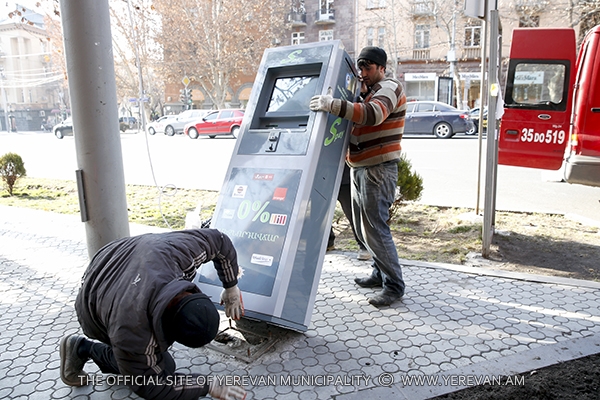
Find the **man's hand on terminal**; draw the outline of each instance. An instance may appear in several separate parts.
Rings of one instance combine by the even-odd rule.
[[[310,110],[315,111],[322,111],[331,112],[332,110],[333,97],[332,96],[333,91],[331,87],[328,90],[326,95],[316,95],[312,97],[309,106]]]
[[[310,110],[315,111],[322,111],[331,112],[331,105],[333,101],[333,97],[330,95],[317,95],[312,97],[309,106]]]
[[[235,320],[239,320],[244,314],[244,309],[241,291],[239,289],[237,285],[230,288],[224,289],[221,295],[221,300],[220,304],[225,306],[225,310],[226,316]]]
[[[213,379],[210,383],[209,388],[209,394],[212,398],[216,399],[225,400],[244,400],[246,396],[246,391],[240,386],[231,386],[223,385],[219,384],[217,379]]]

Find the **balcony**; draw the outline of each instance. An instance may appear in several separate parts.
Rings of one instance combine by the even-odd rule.
[[[289,24],[290,22],[292,27],[299,27],[306,26],[306,12],[292,12],[287,15],[287,21]]]
[[[433,16],[435,7],[433,3],[430,1],[416,0],[412,0],[411,3],[411,15],[413,18],[428,17]]]
[[[331,24],[335,23],[335,11],[332,9],[321,9],[316,12],[315,23],[316,24],[318,25]]]
[[[546,0],[515,0],[515,7],[517,12],[540,12],[544,10],[547,6],[549,2]]]
[[[430,49],[413,49],[413,59],[416,60],[425,60],[430,59]]]
[[[477,59],[481,58],[481,51],[482,51],[481,47],[467,47],[462,49],[462,58],[465,59]]]

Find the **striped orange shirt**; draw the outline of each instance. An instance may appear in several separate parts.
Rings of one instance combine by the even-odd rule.
[[[360,167],[376,165],[389,161],[401,159],[401,141],[404,129],[406,109],[406,97],[402,84],[393,78],[386,78],[373,86],[363,102],[354,103],[339,99],[333,100],[341,103],[332,105],[333,113],[343,118],[354,122],[354,127],[351,135],[347,159],[350,166],[355,167]]]

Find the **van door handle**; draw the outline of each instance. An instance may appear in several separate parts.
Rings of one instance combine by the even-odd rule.
[[[591,110],[591,112],[598,113],[600,113],[600,107],[592,107]]]

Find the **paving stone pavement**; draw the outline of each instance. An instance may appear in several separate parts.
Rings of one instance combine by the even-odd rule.
[[[369,274],[369,263],[354,259],[355,254],[334,251],[326,255],[311,324],[304,334],[280,329],[276,343],[266,353],[248,363],[211,349],[191,349],[175,344],[172,351],[180,372],[210,374],[216,379],[238,380],[248,391],[247,399],[424,399],[450,392],[478,383],[498,384],[499,376],[509,376],[579,357],[600,352],[600,283],[502,272],[473,267],[423,263],[401,259],[407,287],[405,298],[391,307],[378,309],[368,304],[367,298],[374,290],[356,287],[352,278]],[[33,210],[0,206],[0,391],[0,399],[138,399],[129,389],[109,376],[103,376],[90,361],[85,369],[95,379],[94,384],[80,388],[67,387],[59,378],[58,340],[66,333],[80,332],[73,305],[81,277],[88,261],[84,228],[78,217]],[[154,228],[132,225],[131,234],[161,231]],[[228,323],[222,314],[222,328]],[[514,384],[527,384],[515,379]]]

